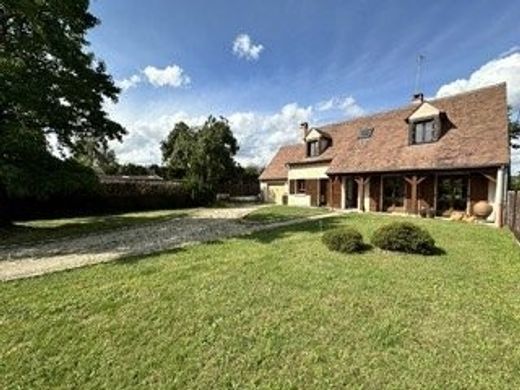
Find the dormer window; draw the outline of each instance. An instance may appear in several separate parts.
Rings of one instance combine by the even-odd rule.
[[[307,156],[310,157],[315,157],[319,155],[320,153],[320,147],[319,140],[315,140],[307,142]]]
[[[319,156],[324,153],[326,149],[332,145],[332,140],[330,136],[326,133],[320,129],[312,128],[306,134],[304,138],[306,145],[306,157],[315,157]]]
[[[427,102],[423,102],[407,119],[409,126],[409,144],[419,144],[430,143],[438,141],[441,136],[442,125],[441,120],[443,113],[438,109]]]
[[[428,143],[436,141],[435,132],[435,122],[432,118],[431,120],[416,122],[413,123],[413,127],[412,142],[416,144]]]

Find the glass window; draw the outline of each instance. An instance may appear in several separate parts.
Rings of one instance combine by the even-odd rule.
[[[384,210],[391,211],[402,208],[404,206],[405,184],[403,177],[385,177],[383,180],[383,206]]]
[[[465,211],[467,204],[467,187],[468,179],[464,176],[449,176],[447,177],[439,177],[438,182],[438,199],[437,208],[440,213],[448,215],[453,211]]]
[[[308,156],[310,157],[314,157],[319,155],[319,143],[316,139],[316,141],[312,141],[308,142]]]
[[[297,180],[297,192],[300,193],[305,193],[305,180]]]
[[[434,120],[430,120],[428,121],[418,122],[414,124],[413,143],[418,144],[432,142],[435,140],[434,124]]]

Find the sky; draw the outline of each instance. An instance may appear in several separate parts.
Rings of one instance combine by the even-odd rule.
[[[182,120],[191,125],[201,125],[209,114],[227,117],[241,148],[236,158],[244,166],[266,164],[281,145],[297,142],[300,138],[298,124],[305,121],[314,126],[346,120],[361,115],[406,105],[415,91],[418,55],[423,56],[418,89],[428,97],[444,96],[504,81],[508,82],[508,101],[516,110],[520,109],[520,7],[518,1],[344,1],[268,0],[258,1],[146,0],[91,0],[91,11],[102,22],[89,33],[90,49],[107,64],[108,70],[122,90],[118,103],[106,105],[110,116],[126,127],[128,132],[122,143],[112,144],[120,161],[144,164],[161,163],[160,143],[177,122]],[[513,170],[520,170],[520,152],[512,154]]]

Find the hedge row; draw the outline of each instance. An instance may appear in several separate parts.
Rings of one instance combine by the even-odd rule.
[[[199,206],[210,202],[208,195],[198,196],[179,183],[159,182],[125,182],[121,183],[101,183],[87,192],[67,194],[50,197],[42,200],[31,196],[20,198],[10,199],[9,203],[11,216],[15,220],[24,220],[36,218],[52,218],[72,216],[90,215],[120,212],[160,209],[173,209]]]

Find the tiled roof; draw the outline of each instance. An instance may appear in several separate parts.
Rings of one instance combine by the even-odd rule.
[[[288,173],[288,169],[286,163],[291,160],[295,159],[304,158],[305,149],[303,144],[295,144],[297,145],[282,146],[275,155],[269,164],[265,168],[260,176],[260,180],[272,180],[287,179]]]
[[[319,158],[324,159],[332,159],[328,174],[341,173],[385,172],[408,170],[447,169],[492,166],[509,164],[509,145],[507,123],[506,87],[503,83],[444,98],[428,100],[429,103],[439,109],[444,115],[443,121],[446,128],[442,136],[437,142],[417,145],[409,145],[409,128],[406,119],[417,109],[417,105],[411,104],[405,107],[344,122],[325,126],[320,129],[332,136],[333,144]],[[283,169],[285,178],[287,175],[285,165],[312,162],[305,155],[305,148],[302,144],[282,148],[268,166],[271,171],[277,172]],[[371,138],[359,139],[358,132],[364,128],[374,128]],[[280,154],[286,148],[291,149],[290,153],[284,152]]]

